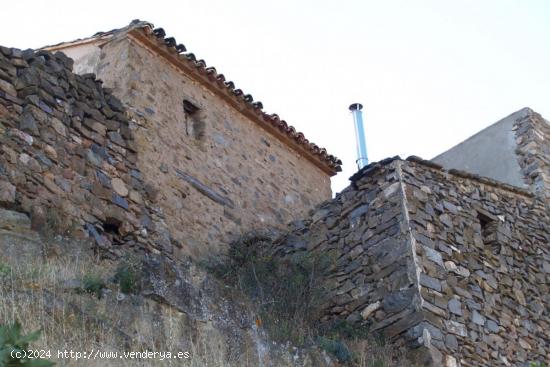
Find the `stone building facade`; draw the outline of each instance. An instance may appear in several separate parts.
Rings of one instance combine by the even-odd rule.
[[[75,71],[82,74],[95,73],[136,117],[136,131],[137,165],[143,173],[146,181],[158,190],[157,204],[162,209],[173,238],[192,255],[199,256],[220,250],[220,246],[246,231],[265,226],[279,226],[303,216],[317,204],[331,197],[330,177],[340,170],[340,161],[312,143],[276,115],[269,115],[262,111],[262,104],[235,87],[233,83],[190,53],[185,53],[185,47],[166,37],[162,29],[154,29],[148,22],[133,22],[129,27],[96,35],[92,38],[46,47],[47,50],[63,52],[75,60]]]

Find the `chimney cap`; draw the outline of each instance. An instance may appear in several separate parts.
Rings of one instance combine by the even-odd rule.
[[[362,104],[358,103],[354,103],[349,106],[349,110],[352,111],[358,110],[358,111],[362,110],[363,106]]]

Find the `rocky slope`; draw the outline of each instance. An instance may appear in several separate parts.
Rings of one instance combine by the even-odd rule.
[[[19,320],[26,330],[42,329],[42,338],[33,348],[50,350],[54,361],[62,365],[120,366],[132,365],[246,366],[332,366],[329,356],[317,349],[303,350],[270,342],[264,330],[257,325],[255,314],[244,299],[197,266],[189,263],[178,263],[156,255],[139,256],[127,252],[119,262],[97,259],[88,243],[55,236],[42,237],[30,228],[30,221],[26,214],[0,209],[0,271],[2,279],[0,290],[0,324]],[[57,359],[57,350],[116,352],[132,351],[181,352],[188,352],[189,358],[177,359],[121,359]],[[129,279],[137,286],[124,294],[121,279],[121,264],[137,264],[138,271]]]

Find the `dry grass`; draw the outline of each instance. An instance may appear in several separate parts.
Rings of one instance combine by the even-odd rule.
[[[181,366],[197,367],[216,366],[224,367],[230,365],[226,360],[224,346],[217,340],[214,333],[208,335],[196,333],[187,350],[182,350],[176,332],[180,318],[176,313],[168,316],[169,321],[166,326],[169,336],[174,326],[174,338],[167,337],[168,343],[162,346],[162,350],[156,348],[154,340],[130,340],[113,325],[117,325],[116,313],[102,316],[99,305],[103,301],[92,294],[84,293],[78,294],[73,290],[67,289],[66,281],[82,279],[88,275],[104,276],[115,273],[115,264],[104,261],[100,263],[91,254],[84,251],[74,251],[68,254],[51,258],[41,256],[25,256],[25,260],[9,258],[0,255],[0,324],[7,324],[17,320],[21,323],[25,332],[42,330],[40,340],[30,345],[34,350],[51,350],[51,360],[59,366]],[[104,353],[115,353],[119,355],[125,351],[176,352],[188,352],[191,358],[187,359],[149,359],[141,360],[126,358],[88,360],[58,359],[58,352],[63,350],[83,352],[95,350]],[[84,248],[83,244],[72,244],[76,248]],[[253,365],[241,360],[238,365]],[[148,311],[139,309],[139,313]]]
[[[166,366],[211,367],[258,367],[258,346],[270,349],[277,347],[252,343],[239,350],[229,351],[224,339],[213,326],[181,325],[186,322],[183,315],[167,306],[162,308],[163,330],[157,332],[151,322],[160,306],[153,301],[144,302],[142,296],[126,296],[140,301],[131,306],[134,313],[143,316],[143,323],[139,328],[146,331],[137,336],[128,334],[129,327],[123,328],[126,309],[118,309],[116,301],[114,308],[105,298],[99,299],[92,293],[80,293],[67,285],[68,281],[81,280],[88,276],[102,279],[107,286],[112,300],[119,292],[118,287],[108,278],[115,274],[119,264],[105,260],[99,261],[88,249],[89,245],[69,240],[62,241],[49,239],[42,248],[28,249],[17,256],[4,254],[0,241],[0,325],[19,320],[25,332],[42,330],[40,339],[31,345],[34,350],[51,350],[51,360],[58,366]],[[373,367],[410,366],[390,347],[363,340],[355,342],[345,342],[355,357],[354,367]],[[64,350],[78,352],[100,351],[104,353],[143,352],[189,352],[190,359],[133,359],[129,358],[103,359],[59,359],[58,352]],[[281,366],[301,365],[292,360],[292,354],[284,354],[270,365]],[[164,334],[161,344],[156,334]],[[319,366],[315,361],[307,366]]]

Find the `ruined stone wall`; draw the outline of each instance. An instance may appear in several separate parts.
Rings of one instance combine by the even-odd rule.
[[[245,231],[266,226],[281,226],[294,219],[302,217],[315,205],[331,197],[329,176],[241,113],[188,76],[183,74],[162,58],[124,35],[104,44],[97,71],[98,75],[124,103],[144,117],[135,133],[138,152],[138,165],[146,181],[158,189],[157,203],[166,216],[171,233],[191,255],[198,256],[214,253],[225,248],[227,243]],[[190,100],[199,110],[193,114],[185,114],[183,100]]]
[[[522,366],[535,361],[550,362],[550,245],[550,219],[543,202],[523,191],[457,172],[452,174],[414,162],[407,162],[402,168],[406,194],[406,204],[417,257],[423,307],[431,344],[442,354],[434,353],[435,357],[445,360],[445,354],[454,357],[458,366]]]
[[[530,186],[533,192],[544,198],[550,198],[550,123],[544,119],[541,115],[529,109],[525,117],[517,121],[514,126],[517,146],[516,152],[521,169],[526,181]]]
[[[305,220],[291,223],[289,233],[277,240],[276,255],[282,257],[291,256],[306,251],[330,257],[335,265],[326,278],[327,303],[321,306],[323,316],[320,321],[330,323],[341,319],[355,325],[367,326],[371,332],[378,332],[397,345],[418,346],[418,339],[423,333],[417,326],[422,322],[417,272],[411,244],[413,240],[410,233],[403,200],[404,194],[400,170],[400,161],[389,161],[373,164],[353,178],[353,183],[332,200],[321,205]]]
[[[72,61],[63,55],[31,50],[23,51],[1,47],[0,52],[0,205],[30,214],[35,229],[58,226],[60,230],[74,229],[82,236],[91,236],[98,247],[109,253],[117,253],[116,244],[124,243],[163,252],[169,255],[173,253],[169,236],[163,225],[163,217],[149,202],[154,191],[144,183],[142,172],[137,167],[136,143],[133,137],[134,124],[120,102],[100,85],[93,75],[79,76],[71,72]]]
[[[371,332],[379,332],[396,345],[418,351],[416,358],[425,358],[422,363],[438,366],[522,366],[535,361],[550,363],[550,312],[550,218],[544,201],[527,191],[459,171],[445,171],[433,163],[412,158],[406,161],[392,159],[372,164],[352,177],[352,184],[333,200],[325,203],[315,210],[309,219],[292,223],[289,233],[277,241],[277,254],[282,257],[305,251],[337,255],[336,269],[327,276],[328,304],[323,306],[324,316],[321,321],[344,320],[359,325],[368,325]]]

